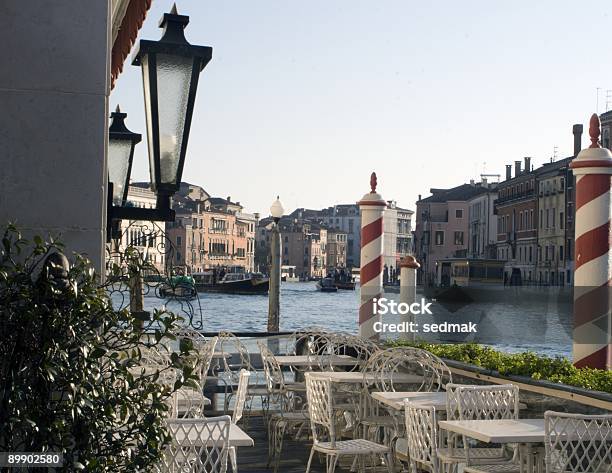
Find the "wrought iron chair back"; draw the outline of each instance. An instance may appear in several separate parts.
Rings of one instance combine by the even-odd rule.
[[[488,420],[519,419],[519,388],[513,384],[501,385],[461,385],[449,383],[447,387],[447,420]],[[461,436],[466,462],[469,466],[473,456],[469,440],[466,436]],[[458,436],[450,436],[448,442],[451,448],[455,447]],[[503,446],[499,449],[498,457],[503,458],[505,450]]]
[[[165,449],[162,462],[153,470],[160,473],[165,472],[180,473],[191,472],[226,473],[228,456],[230,445],[230,428],[231,420],[229,416],[193,419],[168,419],[167,423],[172,439],[170,443]]]
[[[612,414],[600,415],[591,415],[573,414],[548,411],[544,413],[545,423],[545,453],[546,473],[612,473]]]
[[[330,379],[318,379],[312,378],[307,372],[306,377],[306,383],[307,403],[314,444],[325,441],[329,441],[332,449],[336,447],[336,443],[335,426],[333,410],[333,395]]]
[[[249,378],[251,374],[248,370],[242,369],[239,374],[239,378],[238,385],[236,393],[236,399],[234,409],[232,416],[232,422],[235,424],[240,420],[242,416],[247,395],[248,386],[249,382]]]
[[[371,383],[377,391],[391,392],[396,391],[439,391],[453,378],[449,369],[441,359],[427,351],[411,347],[397,347],[376,352],[369,360],[364,370],[364,384],[368,384],[366,377],[370,373],[374,373],[374,378]]]
[[[238,356],[239,360],[237,364],[232,362],[232,357],[223,356],[223,370],[231,376],[233,380],[238,381],[240,369],[245,369],[251,371],[255,371],[251,363],[250,355],[247,348],[240,339],[230,332],[219,332],[218,339],[217,349],[223,353],[234,354],[235,352]]]
[[[349,366],[343,366],[339,369],[351,371],[358,371],[364,368],[366,363],[380,348],[373,342],[364,338],[349,334],[339,333],[328,336],[328,344],[327,353],[331,355],[346,355],[357,359],[360,363]],[[333,371],[339,368],[334,363],[326,362],[332,358],[322,358],[322,360],[320,368],[325,371]]]
[[[519,413],[519,388],[513,384],[499,385],[461,385],[449,383],[447,387],[447,420],[485,420],[518,419]]]
[[[437,473],[439,470],[439,464],[437,455],[438,441],[439,436],[437,415],[435,407],[431,406],[424,406],[406,401],[405,404],[405,419],[409,456],[411,464],[411,470],[417,472],[417,467],[416,463],[427,466],[431,473]]]

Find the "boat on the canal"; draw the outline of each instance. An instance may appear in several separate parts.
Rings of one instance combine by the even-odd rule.
[[[356,283],[351,281],[336,281],[335,284],[336,287],[341,290],[354,290],[355,288]]]
[[[333,279],[333,278],[328,277],[320,279],[316,284],[316,287],[318,291],[325,292],[337,292],[338,290]]]
[[[175,275],[160,283],[157,290],[157,293],[160,298],[191,299],[197,297],[197,292],[194,280],[191,276],[183,275]]]
[[[233,272],[227,273],[219,272],[212,270],[199,273],[193,273],[192,275],[195,281],[195,286],[198,291],[203,292],[220,293],[246,295],[261,294],[267,294],[269,290],[269,278],[264,277],[262,273]]]

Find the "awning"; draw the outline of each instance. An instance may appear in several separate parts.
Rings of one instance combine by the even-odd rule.
[[[116,81],[123,68],[123,65],[133,46],[144,21],[147,13],[152,4],[152,0],[129,0],[129,4],[126,9],[114,42],[111,55],[111,90],[114,86]]]

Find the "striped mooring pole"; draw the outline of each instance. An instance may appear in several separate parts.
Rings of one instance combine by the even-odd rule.
[[[416,272],[420,265],[412,255],[408,255],[400,260],[400,302],[410,305],[416,302]],[[415,316],[411,312],[404,315],[400,314],[400,322],[408,324],[415,323]],[[415,341],[417,335],[413,332],[401,332],[400,337],[411,341]]]
[[[599,145],[600,126],[598,114],[593,114],[590,120],[589,134],[592,142],[589,148],[582,150],[569,166],[576,177],[576,186],[574,308],[573,355],[575,366],[605,369],[612,369],[612,320],[610,299],[612,279],[612,254],[610,250],[612,239],[610,222],[611,218],[611,203],[612,153]]]
[[[370,339],[378,339],[379,335],[374,329],[374,324],[381,317],[374,312],[374,299],[381,297],[383,290],[383,216],[387,204],[380,194],[376,193],[377,181],[376,173],[372,173],[370,180],[371,191],[363,196],[358,203],[361,214],[360,295],[359,322],[359,336]]]

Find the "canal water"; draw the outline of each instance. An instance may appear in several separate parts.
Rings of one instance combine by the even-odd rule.
[[[419,325],[418,338],[429,341],[456,342],[472,341],[489,345],[507,352],[532,351],[542,354],[570,356],[572,348],[572,305],[567,294],[561,296],[555,288],[520,289],[512,288],[502,288],[489,297],[476,297],[474,302],[447,303],[429,299],[431,314],[417,315],[415,320]],[[280,330],[287,331],[311,327],[321,327],[336,331],[357,332],[357,317],[359,302],[359,290],[333,293],[322,293],[317,291],[314,282],[298,283],[281,283],[281,308]],[[268,296],[254,295],[249,296],[208,293],[200,293],[198,298],[191,302],[197,318],[201,310],[204,331],[266,332],[268,304]],[[443,322],[475,326],[477,333],[423,333],[425,325],[443,327]],[[164,300],[152,295],[145,297],[145,308],[149,310],[164,304]],[[399,315],[383,315],[382,322],[391,324],[399,322]],[[391,300],[399,301],[399,293],[388,293],[384,296]],[[396,338],[397,333],[384,333],[383,338]],[[418,291],[417,300],[424,296]],[[169,304],[168,309],[178,309]]]

